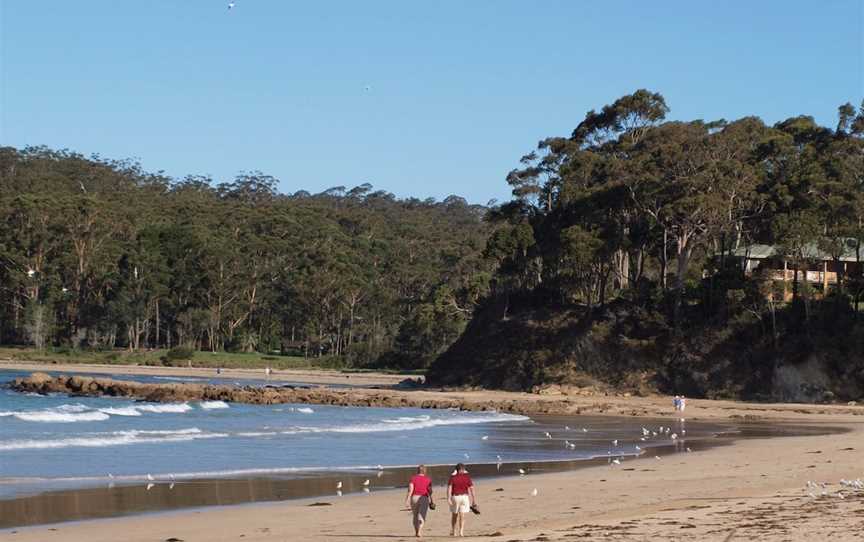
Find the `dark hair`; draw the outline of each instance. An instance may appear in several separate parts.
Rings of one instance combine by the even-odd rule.
[[[465,465],[461,462],[457,464],[455,468],[457,472],[460,472],[465,470]]]

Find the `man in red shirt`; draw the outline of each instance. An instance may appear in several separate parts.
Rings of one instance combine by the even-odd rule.
[[[410,479],[408,487],[408,493],[406,497],[406,506],[410,508],[412,512],[412,519],[416,537],[422,537],[422,530],[425,523],[427,513],[431,503],[432,493],[432,481],[426,474],[426,468],[424,464],[417,467],[417,473]]]
[[[449,479],[447,491],[447,496],[451,512],[451,536],[456,536],[457,531],[460,537],[464,536],[464,530],[465,518],[471,508],[476,506],[476,497],[472,480],[467,471],[464,464],[458,463],[454,473]]]

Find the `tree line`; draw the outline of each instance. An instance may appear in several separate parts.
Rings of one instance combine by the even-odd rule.
[[[838,284],[830,294],[858,306],[864,292],[860,263],[864,253],[864,103],[857,109],[850,102],[839,107],[836,126],[822,127],[809,115],[796,116],[769,126],[760,119],[668,121],[669,108],[662,94],[642,89],[622,97],[598,111],[590,110],[569,136],[550,137],[541,141],[506,178],[513,189],[514,200],[489,211],[494,227],[485,252],[497,262],[493,288],[500,295],[531,292],[554,301],[596,307],[618,298],[662,305],[671,322],[678,326],[691,315],[680,311],[696,304],[706,319],[728,304],[736,289],[760,315],[765,309],[766,292],[747,291],[772,286],[744,280],[740,259],[731,257],[736,250],[755,244],[771,244],[795,270],[806,268],[815,246],[838,262],[842,254],[857,253],[858,269],[851,277],[838,272]],[[795,272],[795,300],[811,300],[813,294]]]
[[[290,195],[278,193],[278,179],[258,172],[247,172],[220,184],[207,177],[190,176],[180,180],[144,171],[138,163],[83,156],[63,149],[0,147],[0,305],[0,343],[130,350],[182,347],[214,351],[252,351],[340,357],[358,365],[381,363],[403,367],[422,367],[457,337],[488,287],[490,265],[482,255],[489,226],[482,220],[486,209],[454,195],[441,201],[397,198],[366,183],[353,188],[335,187],[315,195],[301,190]]]

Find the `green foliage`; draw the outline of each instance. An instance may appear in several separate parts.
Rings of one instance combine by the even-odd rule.
[[[208,178],[190,177],[177,181],[142,171],[136,163],[111,161],[43,148],[14,149],[0,148],[0,281],[0,344],[68,345],[76,349],[145,351],[179,347],[216,352],[246,353],[279,351],[317,359],[340,358],[362,366],[399,347],[398,334],[441,294],[464,321],[488,288],[490,264],[481,255],[489,227],[481,220],[486,210],[453,195],[442,202],[396,198],[367,184],[350,190],[338,187],[316,194],[279,195],[277,179],[253,170],[218,185]],[[426,322],[430,343],[417,350],[426,360],[455,338],[453,323],[447,317]]]

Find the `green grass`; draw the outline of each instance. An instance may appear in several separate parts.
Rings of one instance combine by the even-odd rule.
[[[300,356],[283,356],[276,354],[215,352],[195,351],[191,360],[175,360],[168,362],[167,366],[213,368],[217,367],[228,368],[263,369],[268,366],[274,369],[325,369],[356,373],[370,372],[415,375],[422,375],[426,371],[417,371],[371,370],[347,367],[342,359],[333,357],[313,358],[304,358]],[[51,348],[43,350],[19,347],[0,347],[0,359],[7,359],[45,363],[72,364],[144,365],[153,366],[166,366],[162,359],[166,357],[167,350],[132,352],[125,350],[97,351],[62,348]]]

